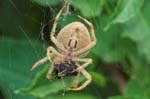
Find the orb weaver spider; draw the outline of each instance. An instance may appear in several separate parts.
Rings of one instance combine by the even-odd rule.
[[[67,88],[67,90],[81,90],[85,88],[91,81],[92,80],[91,76],[85,69],[88,65],[92,63],[92,59],[88,58],[84,58],[88,53],[91,48],[96,44],[96,38],[95,36],[93,24],[84,18],[78,15],[78,19],[79,18],[89,25],[90,29],[90,34],[88,31],[84,24],[83,24],[80,22],[73,22],[67,25],[63,28],[60,31],[57,36],[56,38],[55,36],[55,32],[59,19],[60,16],[66,6],[65,7],[64,5],[55,18],[51,33],[50,34],[50,38],[53,43],[54,43],[58,50],[58,51],[54,48],[51,46],[47,48],[47,53],[46,57],[43,58],[38,61],[32,66],[31,71],[45,62],[48,61],[51,63],[51,67],[49,69],[46,77],[50,80],[52,76],[52,72],[55,71],[56,78],[64,77],[70,75],[75,75],[72,86],[71,88]],[[80,74],[81,72],[85,77],[87,79],[83,84],[78,87],[78,81]],[[82,66],[81,64],[80,66],[79,62],[83,62]]]

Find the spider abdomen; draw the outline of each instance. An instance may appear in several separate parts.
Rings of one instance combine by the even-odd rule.
[[[86,29],[85,25],[80,22],[73,22],[67,25],[62,29],[61,30],[58,34],[57,39],[66,49],[66,45],[67,47],[69,43],[70,44],[68,41],[70,41],[71,37],[72,38],[75,34],[77,38],[77,42],[75,42],[76,44],[75,43],[75,48],[74,52],[75,51],[79,50],[85,47],[90,43],[91,43],[91,39],[87,28]],[[87,54],[86,52],[85,54]]]

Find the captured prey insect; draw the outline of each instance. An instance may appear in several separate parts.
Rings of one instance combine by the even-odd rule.
[[[65,7],[64,5],[55,18],[53,26],[50,34],[50,38],[51,40],[55,45],[58,50],[58,51],[54,48],[51,46],[47,48],[47,56],[42,59],[38,61],[32,66],[31,71],[42,64],[47,61],[50,61],[51,65],[46,76],[49,79],[51,79],[53,71],[55,72],[55,78],[59,78],[72,75],[75,75],[75,77],[72,84],[73,84],[71,88],[66,88],[69,90],[81,90],[85,88],[91,81],[92,80],[91,76],[85,69],[88,65],[92,63],[92,59],[88,58],[84,58],[88,53],[91,48],[96,44],[96,38],[95,36],[93,24],[84,18],[78,15],[78,17],[84,21],[89,27],[90,28],[90,32],[89,34],[87,27],[86,29],[85,25],[80,22],[75,21],[67,25],[63,28],[60,31],[57,36],[56,38],[55,35],[55,31],[61,14],[65,8],[66,6]],[[83,85],[78,86],[78,81],[81,73],[82,74],[83,74],[87,80],[82,84]],[[81,63],[82,61],[83,63],[82,65]]]

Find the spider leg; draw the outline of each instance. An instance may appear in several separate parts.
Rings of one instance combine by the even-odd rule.
[[[76,77],[75,75],[75,77],[72,84],[73,86],[73,88],[77,88],[78,86],[79,78],[80,76],[80,72],[79,71]]]
[[[54,56],[54,53],[58,54],[58,52],[52,47],[48,47],[47,50],[47,56],[44,58],[38,61],[32,66],[31,71],[32,71],[39,66],[48,60],[51,62],[51,57]],[[49,52],[52,51],[52,53]]]
[[[85,59],[78,59],[75,61],[82,62],[86,62],[80,66],[75,70],[79,72],[81,71],[81,70],[85,68],[90,64],[92,63],[92,59],[89,58]]]
[[[84,53],[85,53],[90,49],[96,44],[96,37],[94,32],[94,28],[93,24],[84,18],[78,15],[79,18],[83,20],[83,21],[89,25],[90,29],[91,36],[92,40],[91,43],[88,43],[90,44],[85,47],[73,53],[73,54],[78,56]]]
[[[72,89],[75,90],[80,90],[84,89],[87,85],[89,85],[92,79],[90,74],[84,69],[80,71],[82,72],[81,73],[85,76],[87,80],[80,86],[78,88]]]
[[[46,76],[47,79],[51,79],[51,76],[54,69],[54,65],[52,63],[51,65]]]
[[[32,66],[31,71],[32,71],[39,66],[48,60],[48,57],[44,57],[44,58],[38,61]]]
[[[51,46],[47,48],[47,56],[50,62],[52,62],[51,57],[60,55],[60,54],[56,49]]]
[[[51,59],[52,56],[60,56],[60,54],[56,49],[52,47],[48,47],[47,50],[47,55],[49,62],[50,60],[51,65],[46,76],[48,79],[51,79],[51,76],[54,69],[53,61]]]
[[[88,85],[89,85],[92,79],[90,74],[84,69],[82,69],[81,72],[86,78],[87,80],[80,86],[76,88],[70,88],[66,89],[69,90],[78,91],[83,89]]]
[[[62,12],[66,6],[63,6],[61,10],[59,12],[55,18],[54,22],[51,33],[50,32],[50,37],[52,41],[60,50],[65,51],[65,49],[62,44],[61,45],[55,37],[55,32],[59,19],[60,16]]]
[[[89,25],[92,38],[92,40],[93,44],[96,44],[96,37],[94,32],[94,28],[93,24],[86,19],[78,15],[78,17],[88,24]]]
[[[79,74],[77,75],[73,82],[73,88],[69,88],[68,90],[81,90],[85,88],[91,81],[91,77],[89,73],[83,68],[86,68],[91,62],[92,64],[92,59],[78,59],[75,61],[82,62],[86,62],[84,64],[80,66],[78,63],[78,68],[75,70],[78,71]],[[87,79],[87,81],[81,85],[82,86],[77,87],[79,78],[80,71]]]

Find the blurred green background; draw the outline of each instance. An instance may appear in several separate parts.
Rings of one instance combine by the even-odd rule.
[[[0,99],[150,99],[150,27],[150,0],[63,0],[0,0]],[[75,21],[82,21],[75,16],[80,15],[86,18],[93,23],[95,28],[95,32],[97,39],[97,45],[93,48],[91,50],[88,56],[93,59],[93,63],[87,67],[87,71],[92,75],[92,83],[87,87],[84,90],[75,92],[73,91],[68,92],[64,89],[69,86],[68,81],[72,80],[72,77],[65,79],[55,80],[57,79],[47,80],[46,77],[46,73],[50,64],[46,63],[41,66],[34,71],[30,73],[30,68],[36,61],[40,59],[46,55],[46,50],[47,46],[53,46],[53,45],[49,38],[49,34],[51,30],[53,23],[55,17],[58,12],[64,3],[68,3],[70,5],[68,11],[66,10],[61,17],[56,31],[58,34],[59,30],[69,23]],[[80,84],[85,79],[81,76]]]

